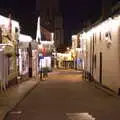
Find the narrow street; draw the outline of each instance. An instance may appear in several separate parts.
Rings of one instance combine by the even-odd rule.
[[[81,117],[82,112],[83,113],[87,113],[93,117],[97,120],[119,120],[120,118],[120,113],[119,115],[120,107],[120,101],[119,97],[117,97],[111,96],[107,94],[99,89],[98,89],[92,84],[86,81],[82,81],[82,76],[80,72],[72,71],[58,71],[56,72],[49,73],[49,76],[47,81],[41,81],[39,85],[30,93],[26,97],[22,102],[18,105],[6,116],[5,120],[92,120],[92,119],[85,117]]]

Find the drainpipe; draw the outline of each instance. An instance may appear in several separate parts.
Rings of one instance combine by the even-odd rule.
[[[31,43],[29,43],[29,77],[32,77],[32,50]]]

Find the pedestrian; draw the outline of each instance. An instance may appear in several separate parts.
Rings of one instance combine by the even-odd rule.
[[[43,69],[43,80],[47,80],[48,76],[48,68],[46,67],[44,68]]]

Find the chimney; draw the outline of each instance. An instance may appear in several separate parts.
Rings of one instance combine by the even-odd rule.
[[[109,17],[111,13],[112,9],[112,0],[102,0],[102,18],[105,19]]]

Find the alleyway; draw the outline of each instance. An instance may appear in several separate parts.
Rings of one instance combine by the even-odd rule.
[[[95,88],[95,86],[86,81],[82,81],[82,77],[80,72],[70,71],[56,71],[58,72],[50,73],[47,81],[42,81],[19,105],[14,108],[12,112],[9,113],[5,120],[87,120],[85,119],[80,119],[80,117],[76,118],[75,113],[87,113],[91,115],[95,118],[97,118],[94,120],[120,120],[120,113],[119,115],[120,109],[120,101],[119,97],[110,96],[99,89]],[[87,119],[90,120],[92,119]]]

